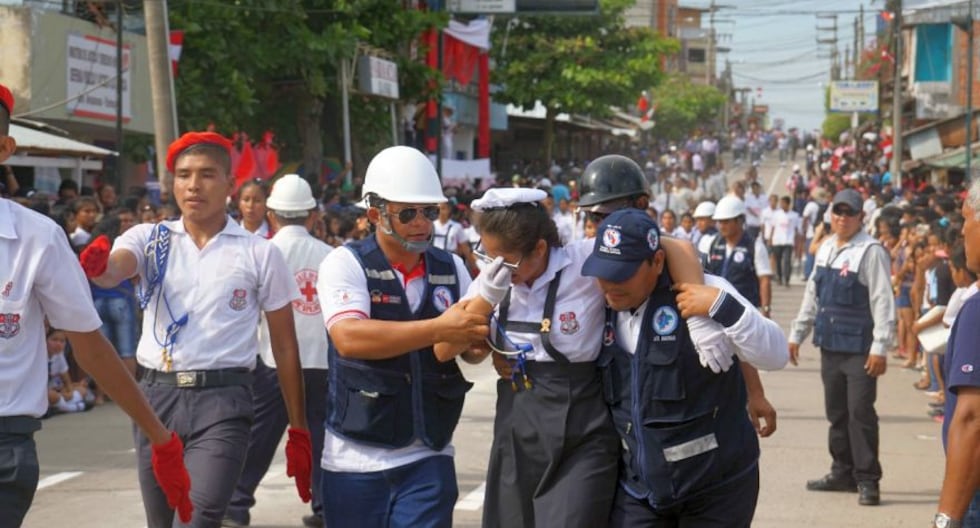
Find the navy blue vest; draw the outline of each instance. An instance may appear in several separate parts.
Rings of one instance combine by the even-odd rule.
[[[747,394],[738,361],[727,372],[715,374],[700,365],[686,325],[679,315],[669,279],[664,275],[648,301],[635,354],[629,354],[615,342],[616,331],[615,312],[607,310],[602,351],[599,358],[604,394],[623,444],[620,484],[635,498],[646,501],[655,508],[665,508],[712,489],[744,474],[756,466],[759,454],[758,438],[746,412]]]
[[[705,268],[705,271],[722,277],[729,281],[747,300],[757,307],[761,306],[761,297],[758,277],[754,262],[754,240],[744,232],[726,264],[726,240],[720,234],[713,240]]]
[[[441,362],[436,359],[431,346],[392,358],[380,360],[362,360],[340,357],[331,343],[328,354],[330,385],[327,402],[327,428],[341,437],[370,445],[388,448],[406,447],[418,439],[433,450],[442,450],[449,442],[460,418],[466,392],[473,386],[463,376],[455,361]],[[435,318],[459,298],[459,284],[454,261],[450,253],[430,247],[425,253],[426,281],[423,301],[417,313],[411,311],[403,286],[373,236],[347,245],[363,265],[371,298],[371,318],[380,320],[407,321]]]
[[[846,247],[830,260],[834,242],[829,241],[821,246],[816,255],[814,276],[817,300],[819,308],[814,323],[813,343],[817,346],[828,351],[867,354],[872,344],[874,323],[870,307],[869,289],[858,280],[858,272],[865,253],[876,242],[869,237],[867,241]]]

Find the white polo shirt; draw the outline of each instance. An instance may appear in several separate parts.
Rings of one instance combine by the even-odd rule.
[[[564,247],[551,248],[547,269],[529,286],[523,283],[513,285],[511,291],[511,302],[508,312],[508,321],[538,322],[545,318],[551,318],[550,341],[554,347],[572,362],[586,362],[595,360],[599,354],[604,325],[605,309],[604,297],[594,278],[581,276],[582,266],[592,251],[594,240],[590,239],[575,242]],[[542,346],[540,333],[527,333],[508,331],[507,336],[516,343],[531,343],[534,349],[526,358],[533,361],[548,362],[553,361]],[[557,293],[554,313],[543,314],[545,300],[550,283],[559,270],[563,270]],[[464,298],[476,297],[478,286],[475,281]],[[492,324],[491,332],[496,332],[496,324]],[[495,316],[499,314],[499,306],[495,311]]]
[[[293,276],[300,296],[292,301],[294,319],[302,368],[307,369],[327,369],[328,342],[322,319],[321,308],[317,293],[318,272],[320,264],[333,248],[329,245],[313,237],[300,225],[290,225],[280,229],[270,240],[282,253],[289,270]],[[262,313],[259,331],[259,354],[266,365],[273,368],[276,366],[273,354],[266,315]]]
[[[89,286],[64,231],[48,218],[6,199],[0,198],[0,416],[26,415],[40,417],[47,411],[48,362],[44,326],[45,315],[53,327],[74,332],[90,332],[98,329],[102,323],[94,308]]]
[[[350,248],[343,247],[329,253],[320,265],[317,285],[324,323],[328,332],[332,325],[343,319],[369,319],[371,311],[370,295],[364,270],[359,261]],[[454,448],[450,442],[442,451],[435,451],[418,441],[406,447],[394,449],[374,447],[340,437],[327,429],[324,440],[324,447],[321,459],[321,468],[329,471],[361,473],[379,471],[403,466],[434,455],[454,456]],[[395,274],[402,282],[407,300],[412,311],[417,310],[422,303],[425,286],[424,276],[412,277],[405,285],[405,276],[395,269]],[[466,292],[471,283],[470,276],[461,258],[454,256],[460,292]]]
[[[170,250],[164,283],[159,287],[144,312],[142,333],[137,350],[137,360],[143,367],[163,371],[162,345],[168,324],[186,314],[188,323],[179,331],[176,343],[171,350],[174,371],[219,369],[241,367],[254,368],[258,348],[257,329],[260,311],[275,311],[301,296],[281,252],[269,241],[253,235],[228,217],[224,228],[199,249],[185,230],[181,219],[160,222],[171,230]],[[144,250],[154,225],[142,224],[130,229],[116,239],[113,251],[125,250],[136,256],[141,282],[146,283]]]
[[[450,219],[446,223],[442,223],[438,219],[433,222],[434,231],[433,246],[450,252],[456,254],[460,244],[467,244],[468,240],[462,224]]]

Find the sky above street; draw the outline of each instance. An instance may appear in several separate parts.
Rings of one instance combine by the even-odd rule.
[[[716,0],[717,9],[715,23],[719,46],[730,48],[730,53],[718,55],[718,70],[723,72],[726,57],[731,62],[735,86],[751,88],[750,96],[759,104],[769,104],[771,117],[784,119],[787,127],[818,128],[824,119],[824,91],[830,77],[830,44],[817,44],[817,39],[831,39],[833,31],[818,31],[817,27],[831,28],[835,20],[824,15],[836,14],[838,49],[842,56],[846,47],[853,49],[854,35],[854,20],[859,17],[860,5],[864,5],[865,44],[874,40],[877,15],[884,8],[885,0]],[[906,8],[939,3],[935,0],[904,0]],[[708,7],[711,2],[703,0],[681,0],[683,6]],[[701,25],[709,27],[706,13]]]

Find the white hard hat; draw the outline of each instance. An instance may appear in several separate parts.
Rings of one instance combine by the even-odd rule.
[[[693,218],[711,218],[715,214],[716,208],[715,204],[710,201],[704,201],[698,204],[693,214]]]
[[[317,206],[309,184],[297,174],[286,174],[276,181],[266,203],[267,207],[277,213],[301,212],[306,213]]]
[[[713,216],[713,220],[724,220],[733,219],[743,215],[746,213],[744,202],[736,196],[732,195],[724,196],[717,204]]]
[[[801,170],[799,169],[801,169],[799,164],[794,164],[792,168],[793,171],[796,172]]]
[[[419,150],[405,146],[395,146],[384,149],[373,157],[367,169],[361,195],[365,198],[372,193],[385,200],[404,203],[437,203],[448,202],[442,190],[439,178],[431,161]]]

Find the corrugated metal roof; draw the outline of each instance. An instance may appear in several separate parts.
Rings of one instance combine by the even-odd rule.
[[[11,123],[10,126],[9,135],[15,139],[18,153],[32,153],[43,154],[104,157],[117,155],[114,151],[108,150],[71,139]]]

